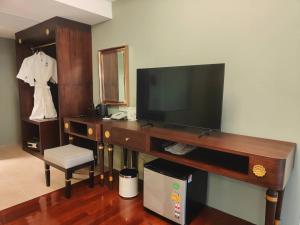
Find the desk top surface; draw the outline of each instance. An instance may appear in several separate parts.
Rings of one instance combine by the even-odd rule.
[[[296,148],[296,143],[262,138],[261,138],[222,132],[214,132],[209,135],[200,137],[197,133],[191,132],[187,132],[186,130],[174,129],[159,127],[142,127],[140,122],[133,121],[102,120],[97,118],[81,117],[75,117],[73,118],[65,118],[65,119],[78,122],[90,124],[99,124],[105,127],[111,127],[118,128],[145,133],[147,135],[160,138],[165,138],[172,141],[181,141],[188,144],[195,145],[199,145],[203,147],[216,149],[232,153],[238,153],[248,155],[256,155],[276,159],[287,159],[292,153],[293,155]]]

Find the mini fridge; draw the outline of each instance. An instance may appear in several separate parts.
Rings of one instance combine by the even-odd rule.
[[[168,161],[161,159],[156,159],[144,165],[144,199],[143,203],[145,208],[150,210],[176,223],[184,225],[189,223],[193,218],[206,203],[207,189],[207,172],[202,171]]]

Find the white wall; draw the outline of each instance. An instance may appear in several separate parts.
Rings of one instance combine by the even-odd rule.
[[[112,18],[112,5],[111,1],[107,0],[54,0],[77,8],[103,16],[110,18]]]
[[[13,39],[8,39],[0,38],[0,145],[3,145],[20,143],[20,125],[19,102],[18,89],[16,75],[16,64],[15,47],[15,43]]]
[[[195,0],[121,0],[113,3],[113,20],[94,26],[92,30],[93,34],[94,100],[97,104],[99,100],[99,88],[97,50],[127,44],[129,45],[130,75],[130,104],[135,106],[136,84],[136,69],[146,67],[171,66],[225,62],[226,66],[222,130],[229,132],[285,140],[300,143],[300,0],[294,0]],[[258,224],[264,224],[265,189],[219,176],[210,174],[208,204],[211,206]],[[300,181],[299,154],[297,154],[295,169],[287,186],[283,208],[283,225],[298,225],[300,210]]]

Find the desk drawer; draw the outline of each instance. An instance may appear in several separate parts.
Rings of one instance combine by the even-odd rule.
[[[139,151],[140,150],[144,151],[146,148],[146,135],[143,133],[120,128],[112,128],[111,131],[111,141],[114,145],[115,144],[131,149]]]

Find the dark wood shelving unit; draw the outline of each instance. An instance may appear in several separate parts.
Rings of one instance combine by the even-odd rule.
[[[59,123],[58,119],[33,120],[31,120],[28,118],[22,118],[21,122],[22,124],[22,139],[23,149],[32,154],[36,156],[42,156],[45,149],[55,147],[59,145]],[[38,150],[36,151],[27,147],[27,141],[29,141],[33,140],[34,139],[38,140]]]
[[[29,117],[33,108],[34,101],[33,97],[34,93],[34,88],[21,80],[18,80],[21,124],[23,149],[29,152],[42,155],[44,149],[62,145],[68,143],[67,137],[64,133],[62,118],[68,116],[86,115],[93,103],[92,98],[92,83],[91,26],[86,24],[81,23],[58,17],[55,17],[48,20],[16,33],[15,35],[16,45],[16,54],[17,68],[19,69],[24,59],[32,55],[33,53],[32,49],[39,50],[56,59],[58,83],[54,84],[48,82],[54,103],[58,115],[57,119],[34,120],[30,120]],[[40,145],[40,152],[38,153],[27,148],[26,142],[34,137],[38,138]]]

